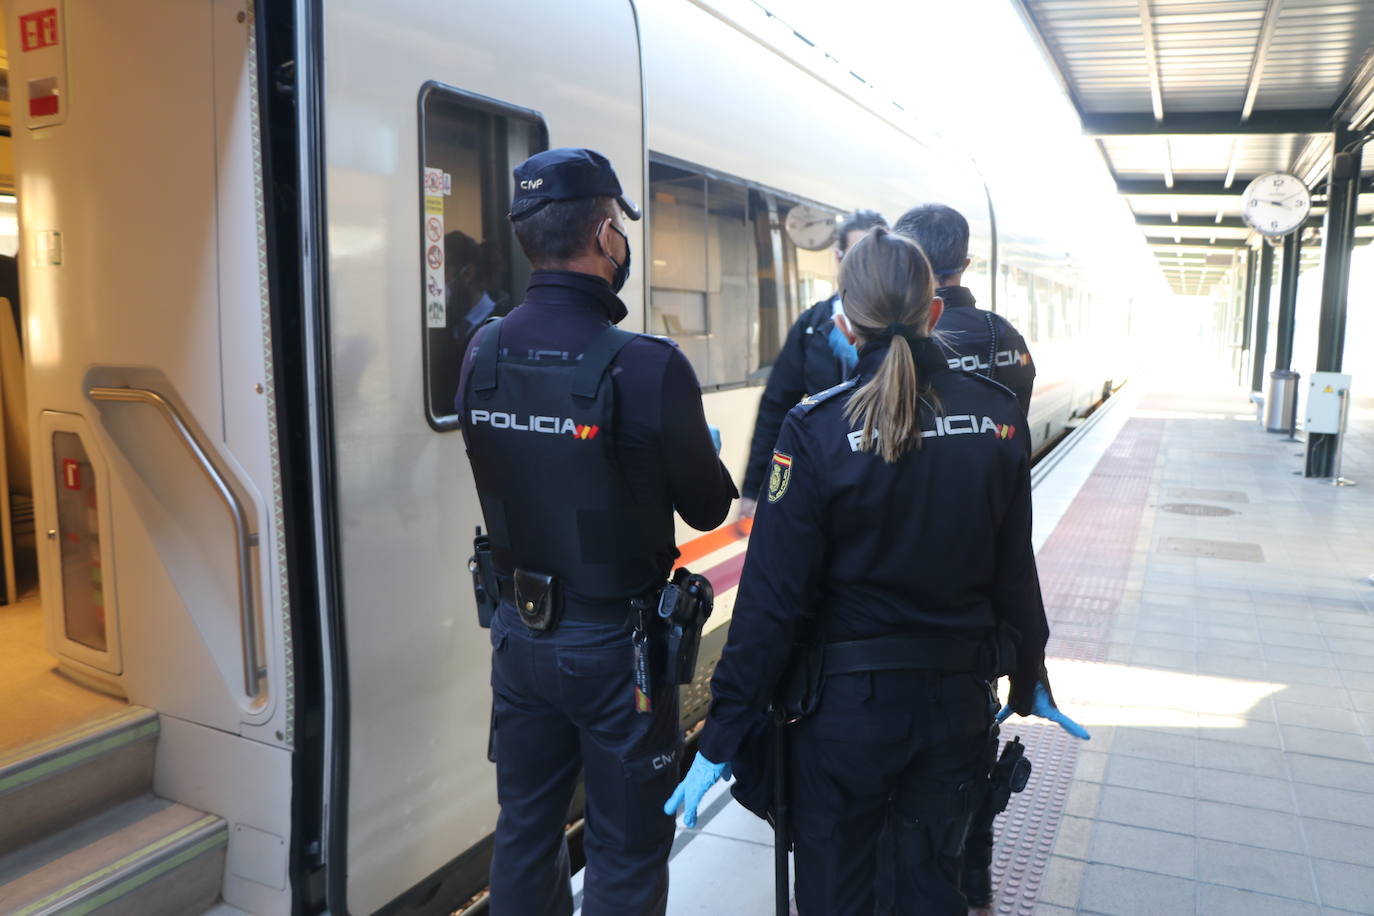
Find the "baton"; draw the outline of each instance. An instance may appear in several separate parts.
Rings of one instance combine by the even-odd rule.
[[[775,716],[775,765],[773,790],[774,806],[775,856],[775,882],[776,916],[790,916],[790,887],[788,853],[790,835],[787,769],[788,760],[786,740],[786,718],[780,709]]]

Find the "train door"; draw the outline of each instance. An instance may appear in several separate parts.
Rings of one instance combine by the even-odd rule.
[[[0,608],[0,896],[23,913],[55,906],[82,913],[104,904],[143,914],[290,913],[295,678],[284,554],[263,215],[254,6],[245,0],[10,0],[5,7],[9,125],[14,150],[26,397],[21,422],[30,447],[40,587],[37,603],[19,627],[12,608]],[[12,404],[14,356],[2,337],[6,405]],[[0,196],[0,244],[6,216]]]
[[[335,913],[442,912],[485,884],[486,852],[497,814],[493,769],[487,759],[490,701],[488,636],[477,624],[466,561],[480,516],[453,405],[461,349],[478,323],[519,303],[528,270],[507,223],[512,166],[546,145],[596,147],[612,160],[629,195],[643,200],[645,152],[640,53],[634,9],[628,0],[516,0],[500,4],[331,0],[320,5],[311,43],[319,53],[300,78],[317,84],[323,244],[319,364],[325,375],[317,420],[330,475],[325,566],[333,566],[332,626],[335,661],[329,903]],[[637,278],[625,292],[632,329],[642,328],[646,253],[641,225],[629,225]]]

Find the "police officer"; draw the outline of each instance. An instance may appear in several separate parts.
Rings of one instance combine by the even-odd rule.
[[[931,261],[937,276],[937,295],[944,301],[944,310],[937,327],[939,344],[945,350],[950,368],[980,373],[1001,382],[1015,393],[1022,413],[1028,415],[1036,370],[1028,347],[1018,330],[1003,317],[976,307],[974,296],[960,281],[970,261],[968,254],[969,225],[960,212],[942,204],[929,204],[911,208],[897,221],[894,230],[916,241]],[[960,883],[971,907],[986,907],[992,903],[991,865],[993,856],[995,811],[988,804],[977,812],[970,828]],[[987,767],[992,768],[998,748],[998,730],[994,728],[988,740]]]
[[[946,353],[950,368],[976,372],[996,379],[1016,394],[1023,416],[1028,414],[1036,370],[1028,346],[1019,331],[1004,317],[977,307],[972,292],[961,285],[963,274],[970,263],[968,255],[969,225],[960,212],[941,204],[926,204],[909,209],[895,224],[894,231],[913,239],[926,253],[936,273],[937,294],[944,302],[944,311],[938,326],[938,341]]]
[[[655,597],[675,562],[674,509],[693,527],[708,531],[723,522],[737,493],[715,450],[691,365],[672,341],[617,330],[628,311],[617,294],[628,278],[631,254],[619,218],[640,219],[606,158],[593,150],[561,148],[538,154],[516,167],[511,218],[516,236],[534,268],[523,304],[477,332],[464,363],[459,408],[503,599],[491,622],[494,747],[500,814],[495,833],[490,887],[495,916],[536,916],[571,913],[565,820],[580,771],[584,776],[587,867],[582,910],[587,915],[664,913],[673,823],[656,811],[675,781],[681,736],[675,684],[636,690],[633,631],[637,608]]]
[[[896,912],[926,916],[967,912],[959,887],[958,856],[986,774],[982,760],[996,709],[988,681],[998,673],[1011,675],[1011,707],[1021,714],[1053,710],[1043,663],[1048,632],[1030,540],[1029,438],[1013,394],[980,374],[953,371],[929,334],[941,311],[928,261],[915,242],[880,228],[854,246],[841,265],[840,284],[848,320],[860,346],[856,378],[801,402],[788,414],[773,452],[724,651],[712,682],[713,698],[695,762],[667,805],[684,804],[692,821],[701,796],[757,732],[801,631],[823,645],[822,685],[814,711],[789,729],[788,758],[799,914],[873,914],[878,837],[890,831],[896,851]]]
[[[843,380],[854,367],[857,357],[852,345],[842,332],[843,310],[838,292],[805,310],[793,325],[771,369],[759,406],[744,482],[740,510],[740,518],[752,517],[760,490],[767,475],[772,449],[785,416],[804,396],[826,390]],[[842,261],[846,251],[875,227],[887,228],[887,221],[873,210],[859,210],[850,215],[839,227],[835,251],[837,260]]]

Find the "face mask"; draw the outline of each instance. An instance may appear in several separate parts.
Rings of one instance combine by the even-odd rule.
[[[858,354],[856,346],[848,340],[838,326],[833,325],[828,336],[828,343],[832,351],[845,368],[846,372],[852,372],[857,365],[858,359]]]
[[[627,281],[631,267],[631,253],[628,238],[625,233],[612,222],[608,222],[609,227],[623,238],[626,244],[626,255],[623,263],[619,263],[614,259],[600,242],[600,236],[598,232],[598,245],[601,249],[603,255],[613,265],[614,274],[610,284],[613,292],[619,293]]]

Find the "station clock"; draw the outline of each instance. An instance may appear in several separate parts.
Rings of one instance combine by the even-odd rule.
[[[800,248],[807,250],[822,250],[831,245],[836,239],[837,227],[836,217],[833,213],[805,204],[799,204],[792,207],[786,214],[784,225],[790,239]]]
[[[1311,211],[1311,194],[1301,179],[1287,172],[1272,172],[1257,177],[1247,186],[1242,199],[1242,216],[1246,224],[1264,236],[1273,238],[1285,236],[1300,228]]]

